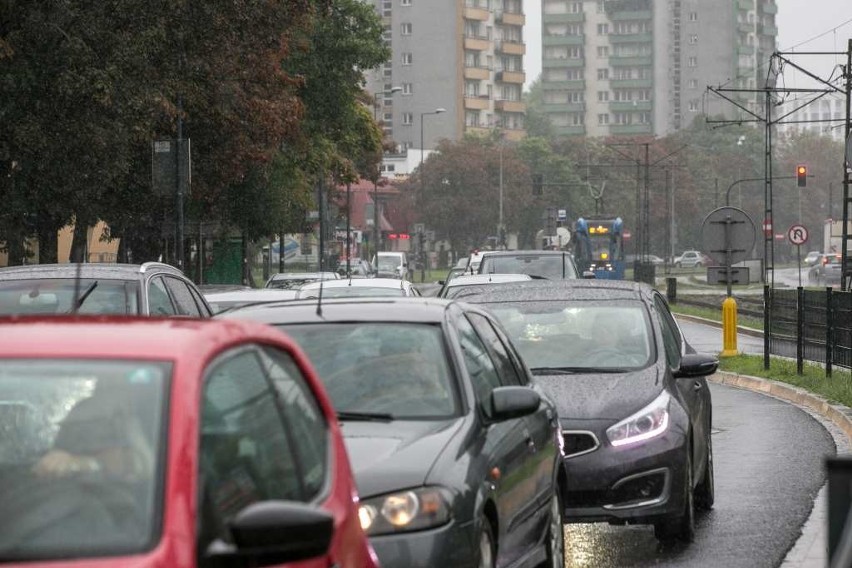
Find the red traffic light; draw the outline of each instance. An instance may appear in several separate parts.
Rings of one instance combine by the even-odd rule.
[[[796,171],[797,183],[798,187],[806,187],[807,179],[807,166],[801,164],[796,166]]]

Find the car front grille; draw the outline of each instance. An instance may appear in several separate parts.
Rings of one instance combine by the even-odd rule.
[[[594,433],[587,431],[563,431],[564,447],[564,455],[566,458],[571,457],[576,457],[596,450],[601,445]]]

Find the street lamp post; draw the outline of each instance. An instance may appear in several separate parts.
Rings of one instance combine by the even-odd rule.
[[[442,113],[446,111],[446,109],[440,106],[433,111],[423,112],[420,115],[420,146],[421,152],[419,172],[421,184],[421,191],[425,191],[425,186],[424,169],[423,171],[425,149],[424,134],[424,115],[434,115]],[[425,251],[423,250],[422,237],[419,241],[421,266],[425,271]],[[421,272],[421,276],[425,273]]]

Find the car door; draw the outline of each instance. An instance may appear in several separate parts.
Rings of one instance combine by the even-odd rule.
[[[709,395],[709,388],[704,377],[675,379],[676,387],[686,405],[693,431],[693,464],[696,469],[704,464],[707,454],[706,442],[710,427],[708,415],[710,407]],[[661,325],[667,361],[670,369],[675,370],[679,368],[685,343],[682,337],[680,330],[671,313],[666,302],[660,295],[654,293],[654,303]]]
[[[538,411],[523,418],[525,443],[529,451],[523,467],[524,475],[519,481],[525,505],[518,513],[517,521],[519,546],[527,550],[536,546],[543,531],[542,522],[546,519],[549,512],[548,506],[553,494],[553,471],[557,453],[554,435],[556,412],[541,391],[542,401]],[[526,372],[516,354],[510,351],[508,339],[498,330],[499,324],[479,313],[469,313],[468,317],[483,340],[496,366],[502,386],[520,386],[532,388]]]
[[[163,277],[156,276],[148,280],[146,285],[147,307],[148,311],[147,315],[154,316],[174,316],[178,313],[167,290]]]
[[[488,472],[489,478],[480,480],[493,494],[498,514],[497,565],[511,564],[525,552],[522,546],[525,539],[523,521],[527,503],[526,496],[529,492],[526,466],[532,459],[532,452],[528,444],[533,440],[523,417],[493,423],[488,420],[492,391],[503,385],[498,370],[499,363],[495,362],[485,341],[477,332],[470,318],[476,321],[480,314],[468,313],[457,319],[457,329],[468,376],[472,384],[483,425],[481,454],[486,463],[482,471]]]
[[[226,352],[209,365],[205,377],[202,397],[198,469],[197,563],[200,568],[222,565],[214,551],[233,548],[233,540],[227,529],[229,521],[247,506],[260,501],[279,500],[312,503],[321,495],[326,487],[328,434],[318,408],[307,387],[294,373],[288,373],[266,352],[255,346],[245,345]],[[328,554],[298,563],[300,568],[327,567],[335,562]]]

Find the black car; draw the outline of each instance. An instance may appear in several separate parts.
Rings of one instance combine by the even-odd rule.
[[[226,317],[247,318],[278,326],[296,340],[313,361],[338,413],[361,498],[360,518],[383,567],[471,567],[564,565],[563,519],[559,488],[564,488],[565,475],[559,451],[560,435],[555,407],[531,383],[531,376],[495,318],[477,307],[438,299],[332,299],[318,307],[316,300],[239,308]]]
[[[515,273],[526,274],[538,279],[558,280],[579,278],[578,271],[571,254],[563,251],[525,250],[516,250],[512,251],[489,251],[483,255],[477,271],[480,274]]]
[[[506,284],[463,298],[491,310],[501,321],[539,384],[557,405],[564,437],[564,451],[569,487],[565,497],[565,521],[653,524],[659,540],[679,539],[689,541],[694,536],[694,509],[709,509],[715,501],[711,435],[712,414],[711,397],[705,376],[714,373],[719,362],[713,356],[697,354],[685,341],[663,297],[649,286],[630,282],[577,280],[573,281]]]
[[[211,317],[212,311],[195,285],[173,266],[155,262],[140,265],[104,263],[30,265],[0,268],[0,315],[31,314],[61,314],[76,311],[81,314]]]

